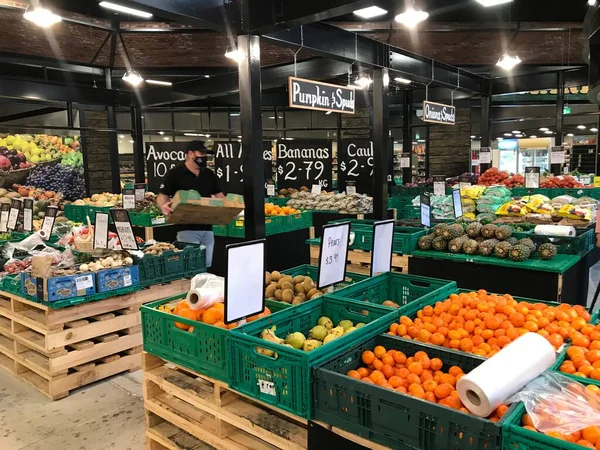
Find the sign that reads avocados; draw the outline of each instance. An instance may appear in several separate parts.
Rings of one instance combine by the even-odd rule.
[[[351,87],[336,85],[293,77],[289,77],[289,106],[295,108],[326,111],[330,111],[349,114],[354,114],[355,110],[355,89]]]
[[[423,121],[433,123],[443,124],[450,125],[455,125],[455,106],[441,104],[427,101],[423,101]]]

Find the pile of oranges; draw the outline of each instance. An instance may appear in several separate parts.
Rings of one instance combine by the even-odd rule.
[[[589,378],[596,380],[600,380],[600,324],[595,326],[590,324],[586,324],[579,330],[571,333],[569,336],[573,345],[567,349],[567,358],[560,367],[561,372],[572,374],[580,377]]]
[[[371,351],[364,351],[361,356],[364,366],[348,372],[347,376],[354,378],[363,382],[377,385],[404,394],[464,412],[469,413],[460,400],[456,388],[457,381],[465,374],[459,366],[452,366],[448,368],[447,372],[443,372],[444,364],[440,358],[430,358],[425,351],[418,351],[413,355],[408,357],[401,351],[393,349],[388,350],[379,344]],[[496,422],[505,414],[508,409],[506,405],[500,405],[489,419]]]
[[[205,309],[190,309],[188,304],[185,299],[180,301],[177,305],[171,312],[172,314],[192,320],[225,329],[231,329],[237,327],[237,323],[232,323],[227,326],[224,322],[224,303],[216,303]],[[247,318],[246,321],[250,322],[266,316],[271,313],[269,309],[266,306],[264,312]],[[175,326],[180,329],[192,332],[194,331],[194,327],[184,323],[179,322],[175,322]]]
[[[446,300],[424,308],[418,312],[414,320],[406,316],[401,317],[399,322],[390,325],[389,334],[479,355],[485,357],[491,357],[518,337],[529,332],[535,332],[543,336],[558,350],[567,338],[571,338],[574,346],[583,335],[582,330],[592,333],[593,326],[589,325],[590,315],[583,306],[564,304],[555,307],[540,303],[517,302],[510,294],[501,295],[489,294],[483,289],[476,292],[453,294]]]
[[[299,210],[286,206],[282,207],[275,205],[271,203],[266,203],[264,206],[265,215],[276,215],[283,216],[296,214],[301,212]]]

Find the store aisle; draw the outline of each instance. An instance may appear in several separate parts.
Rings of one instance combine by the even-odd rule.
[[[71,450],[102,450],[106,449],[127,450],[141,450],[145,448],[143,399],[141,385],[142,371],[118,376],[91,385],[57,402],[52,402],[32,388],[22,383],[15,377],[2,370],[0,374],[0,450],[46,450],[50,449]]]

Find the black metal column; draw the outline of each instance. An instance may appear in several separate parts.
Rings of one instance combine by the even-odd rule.
[[[132,133],[133,142],[135,183],[141,183],[145,182],[145,163],[143,143],[143,134],[142,111],[140,105],[132,105],[131,110],[131,120],[133,128]]]
[[[491,147],[491,96],[487,95],[481,95],[481,121],[480,125],[481,137],[481,147]],[[480,164],[480,173],[484,172],[492,166],[491,161],[490,163]]]
[[[264,193],[264,176],[262,148],[262,112],[261,89],[260,52],[260,37],[253,35],[239,35],[238,40],[238,50],[242,56],[239,65],[240,122],[241,126],[244,168],[243,191],[245,206],[245,236],[247,240],[265,238]]]
[[[373,71],[373,132],[374,158],[373,164],[374,170],[374,175],[373,179],[374,187],[373,191],[374,211],[374,218],[383,220],[388,218],[388,185],[387,176],[389,172],[388,168],[390,147],[389,129],[388,93],[389,83],[389,74],[387,68],[378,68]]]
[[[403,115],[403,153],[407,153],[411,155],[410,159],[411,163],[410,167],[402,169],[402,178],[404,184],[412,182],[412,128],[411,129],[413,112],[413,93],[410,89],[404,92]],[[428,166],[425,170],[428,171]]]
[[[564,72],[560,71],[557,74],[557,89],[556,112],[556,125],[555,146],[561,146],[563,142],[563,119],[564,97]],[[551,164],[550,166],[552,174],[556,175],[560,175],[561,168],[561,164]]]
[[[109,153],[111,164],[111,171],[112,193],[121,193],[120,174],[119,155],[116,116],[115,108],[112,106],[107,106],[106,111],[107,109],[108,127],[114,131],[109,131],[108,139],[109,141]],[[111,69],[105,69],[105,80],[107,89],[112,89]]]

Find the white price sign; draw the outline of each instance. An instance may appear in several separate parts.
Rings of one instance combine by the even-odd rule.
[[[144,183],[137,183],[134,185],[135,191],[135,198],[136,202],[138,202],[144,200],[145,196],[146,188]]]
[[[96,212],[95,216],[94,235],[94,248],[108,248],[108,234],[109,218],[109,214],[105,212]]]
[[[564,164],[565,160],[565,151],[564,147],[560,146],[556,146],[551,148],[550,157],[550,164]]]
[[[24,231],[29,231],[29,232],[33,231],[33,207],[34,203],[33,199],[29,198],[25,198],[23,201],[23,207],[24,221],[23,225],[24,227]]]
[[[373,235],[372,255],[371,264],[371,276],[381,273],[388,272],[391,270],[391,264],[393,244],[394,226],[394,220],[385,220],[385,221],[374,222]]]
[[[491,159],[491,148],[489,147],[482,147],[480,150],[479,156],[479,160],[480,164],[489,164],[492,162]]]
[[[318,278],[317,289],[321,289],[328,286],[341,282],[345,279],[346,265],[350,232],[350,222],[343,222],[345,223],[326,225],[323,228],[323,235],[321,240],[320,253],[320,260],[318,270]]]
[[[312,186],[311,193],[317,195],[319,195],[320,194],[322,189],[321,185],[317,184],[313,184]]]
[[[7,226],[8,230],[15,230],[17,226],[17,222],[21,206],[21,201],[18,199],[11,199],[11,207],[9,212],[9,216]]]
[[[268,184],[267,182],[266,190],[267,188],[267,196],[272,197],[276,196],[275,195],[275,186],[271,180]]]
[[[10,203],[2,203],[0,213],[0,232],[4,232],[3,233],[8,231],[7,227],[9,215],[10,205]]]
[[[433,192],[435,196],[441,196],[445,195],[446,188],[445,177],[446,176],[434,176],[433,179]]]
[[[130,210],[135,209],[136,203],[136,190],[127,188],[128,189],[123,189],[122,195],[123,203],[123,208],[127,210]]]
[[[411,163],[410,159],[411,159],[409,154],[402,154],[400,158],[400,167],[403,168],[409,168],[411,167]]]
[[[48,240],[51,236],[57,214],[58,214],[58,208],[53,206],[48,206],[45,215],[40,233],[43,240]]]
[[[426,227],[431,227],[431,217],[430,200],[430,196],[422,194],[420,197],[420,212],[421,224]]]
[[[525,167],[525,188],[539,188],[540,182],[540,167]]]
[[[591,176],[589,175],[582,175],[580,178],[581,183],[585,185],[589,185],[591,182]]]
[[[131,224],[127,210],[123,209],[111,209],[111,213],[119,239],[122,250],[138,250],[138,246]]]
[[[356,193],[356,187],[355,182],[347,181],[346,184],[346,193],[347,195],[351,195]]]
[[[460,190],[453,190],[452,194],[453,204],[454,214],[455,218],[459,218],[463,216],[462,200]]]
[[[93,276],[94,275],[90,274],[89,275],[85,275],[76,277],[75,279],[76,287],[77,291],[82,291],[93,287],[94,283],[93,282]]]
[[[269,381],[263,380],[258,380],[258,383],[259,389],[261,393],[269,395],[274,396],[276,395],[276,391],[274,383]]]

